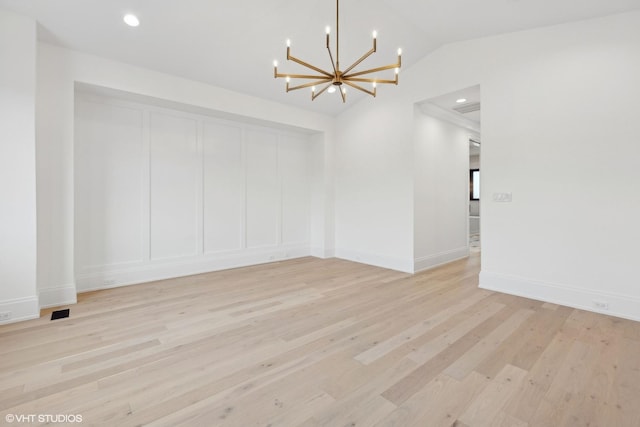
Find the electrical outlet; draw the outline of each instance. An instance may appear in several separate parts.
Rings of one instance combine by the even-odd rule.
[[[609,308],[609,303],[605,301],[600,301],[594,300],[593,303],[595,308],[602,310],[608,310]]]
[[[10,320],[12,316],[12,312],[0,312],[0,322],[5,321],[6,321]]]

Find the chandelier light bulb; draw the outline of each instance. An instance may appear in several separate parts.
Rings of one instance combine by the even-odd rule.
[[[312,86],[311,91],[314,92],[315,92],[316,88],[315,86]]]
[[[331,30],[331,27],[330,26],[326,26],[325,29],[327,35],[330,34]]]
[[[290,83],[290,78],[288,75],[286,78],[286,83]]]
[[[396,75],[399,74],[399,68],[395,68],[395,73]]]
[[[373,82],[372,83],[372,87],[375,88],[376,88],[377,85],[375,81]]]
[[[336,90],[335,86],[330,86],[328,89],[328,93],[334,93]]]
[[[278,61],[276,60],[273,61],[273,66],[276,67],[278,66]]]
[[[372,36],[375,40],[377,37],[377,32],[375,29],[372,33]]]
[[[291,40],[289,39],[287,39],[286,42],[287,47],[290,47],[291,45]]]
[[[400,48],[398,48],[397,53],[399,57],[402,53],[402,49]]]

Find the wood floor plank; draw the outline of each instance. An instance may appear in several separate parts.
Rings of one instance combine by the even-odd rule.
[[[420,336],[444,322],[452,316],[468,308],[483,299],[489,295],[478,292],[473,295],[446,308],[425,319],[405,330],[376,345],[372,348],[356,356],[355,359],[366,365],[369,364],[405,343],[414,339]]]
[[[575,339],[569,352],[547,392],[541,402],[531,422],[534,425],[562,425],[566,415],[573,407],[581,402],[588,391],[586,387],[589,380],[589,376],[599,359],[599,349],[581,341]]]
[[[530,370],[528,375],[520,389],[514,395],[507,406],[506,412],[511,415],[521,419],[529,423],[557,375],[575,340],[571,337],[563,333],[557,333],[554,338],[547,346],[541,356]]]
[[[506,414],[506,413],[501,411],[498,415],[492,422],[492,426],[497,427],[528,427],[529,425],[528,423],[521,420],[511,415]]]
[[[69,318],[49,321],[50,309],[43,310],[41,318],[0,327],[0,420],[8,414],[82,414],[84,425],[127,426],[151,425],[318,426],[478,427],[483,425],[524,427],[571,426],[576,425],[638,427],[640,419],[640,323],[479,289],[480,255],[476,252],[469,258],[413,275],[336,259],[303,258],[80,294]]]
[[[435,399],[429,400],[424,400],[426,388],[417,393],[405,402],[400,408],[407,406],[417,408],[421,408],[412,417],[407,424],[407,426],[418,427],[422,427],[426,425],[437,427],[449,427],[453,425],[465,425],[458,419],[461,415],[469,406],[478,395],[486,388],[491,380],[476,372],[472,372],[462,382],[442,374],[448,380],[441,392]]]
[[[607,406],[602,416],[609,425],[628,427],[640,425],[640,412],[637,407],[639,403],[636,396],[640,396],[640,356],[640,341],[627,338],[627,333],[621,341],[621,347],[614,365],[615,375],[613,379],[613,383],[608,392],[607,400]]]
[[[452,345],[467,334],[479,324],[483,323],[503,309],[504,305],[496,303],[489,303],[488,305],[465,320],[460,322],[452,328],[447,330],[437,337],[429,341],[410,353],[407,357],[415,362],[421,364],[425,363]]]
[[[458,340],[427,362],[421,365],[408,375],[401,379],[383,392],[383,396],[395,404],[400,405],[405,401],[416,393],[438,375],[462,357],[487,335],[504,323],[516,310],[506,307],[493,316],[481,323]]]
[[[507,363],[528,370],[538,359],[550,341],[556,334],[567,318],[561,314],[557,315],[555,311],[551,314],[546,309],[535,312],[527,322],[521,323],[520,327],[480,364],[475,370],[486,375],[494,377]]]
[[[526,321],[534,312],[527,309],[521,309],[508,318],[505,322],[497,327],[485,337],[479,341],[476,345],[444,370],[445,373],[457,379],[461,379],[477,367],[480,362],[487,358],[492,356],[496,349],[518,329],[522,323]]]
[[[485,426],[489,427],[497,424],[496,420],[500,418],[502,410],[526,376],[527,371],[511,365],[506,365],[481,393],[475,398],[467,409],[458,419],[467,424],[481,427]]]
[[[575,401],[565,413],[563,423],[568,424],[572,423],[575,425],[588,425],[592,423],[595,425],[604,425],[607,421],[608,416],[607,412],[609,404],[608,402],[609,392],[612,387],[616,375],[618,355],[621,348],[619,341],[623,338],[619,330],[618,333],[613,333],[603,338],[597,347],[599,351],[599,358],[591,370],[584,373],[588,378],[585,387],[585,393],[579,393],[579,397]]]
[[[452,387],[456,380],[446,375],[439,375],[430,382],[417,393],[384,418],[375,424],[376,427],[407,426],[417,424],[424,423],[430,410],[430,404],[425,404],[425,402],[436,402],[440,396],[447,394]]]

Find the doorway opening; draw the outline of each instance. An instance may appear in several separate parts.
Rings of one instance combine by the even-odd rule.
[[[457,230],[449,229],[449,237],[458,236],[460,244],[465,245],[467,254],[479,254],[481,249],[481,202],[480,198],[481,162],[481,94],[480,85],[476,85],[432,98],[418,105],[423,113],[443,121],[459,130],[456,134],[452,129],[447,133],[438,128],[426,136],[439,140],[442,144],[451,145],[455,144],[459,148],[455,155],[461,160],[455,162],[455,170],[436,168],[432,178],[436,183],[455,182],[461,183],[456,197],[452,195],[452,186],[447,187],[447,197],[437,202],[446,203],[453,198],[459,201],[455,208],[448,210],[449,218],[456,218]],[[440,155],[446,153],[442,152],[432,153]],[[459,184],[455,184],[457,189]]]
[[[470,252],[479,252],[481,247],[480,232],[480,150],[481,144],[479,138],[470,138],[469,141],[469,234],[469,244]]]

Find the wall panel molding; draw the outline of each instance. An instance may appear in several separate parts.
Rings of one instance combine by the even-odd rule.
[[[77,96],[76,127],[83,130],[76,135],[76,158],[84,163],[77,166],[77,181],[82,189],[76,193],[76,211],[88,217],[76,225],[76,285],[80,292],[310,255],[311,179],[310,167],[312,147],[309,135],[202,115],[87,93],[81,93]],[[100,259],[102,252],[93,246],[123,233],[109,222],[109,212],[121,213],[126,220],[120,222],[136,232],[122,234],[140,242],[139,257]],[[123,111],[136,111],[139,116],[139,128],[134,131],[129,128],[128,144],[141,149],[128,154],[125,144],[121,153],[116,151],[110,164],[105,164],[100,150],[111,150],[111,136],[119,137],[116,131],[121,125]],[[97,223],[92,216],[96,211],[87,210],[91,205],[106,206],[111,197],[116,201],[123,191],[139,192],[136,211],[127,214],[130,203],[97,210],[106,213]],[[126,164],[136,163],[125,176],[139,174],[140,178],[129,186],[113,186],[124,178],[116,169],[126,155]],[[47,300],[56,300],[67,293],[52,290]],[[86,178],[97,168],[105,172],[92,181]],[[86,263],[84,253],[98,253],[93,262]],[[118,248],[122,242],[117,240],[111,245]]]

